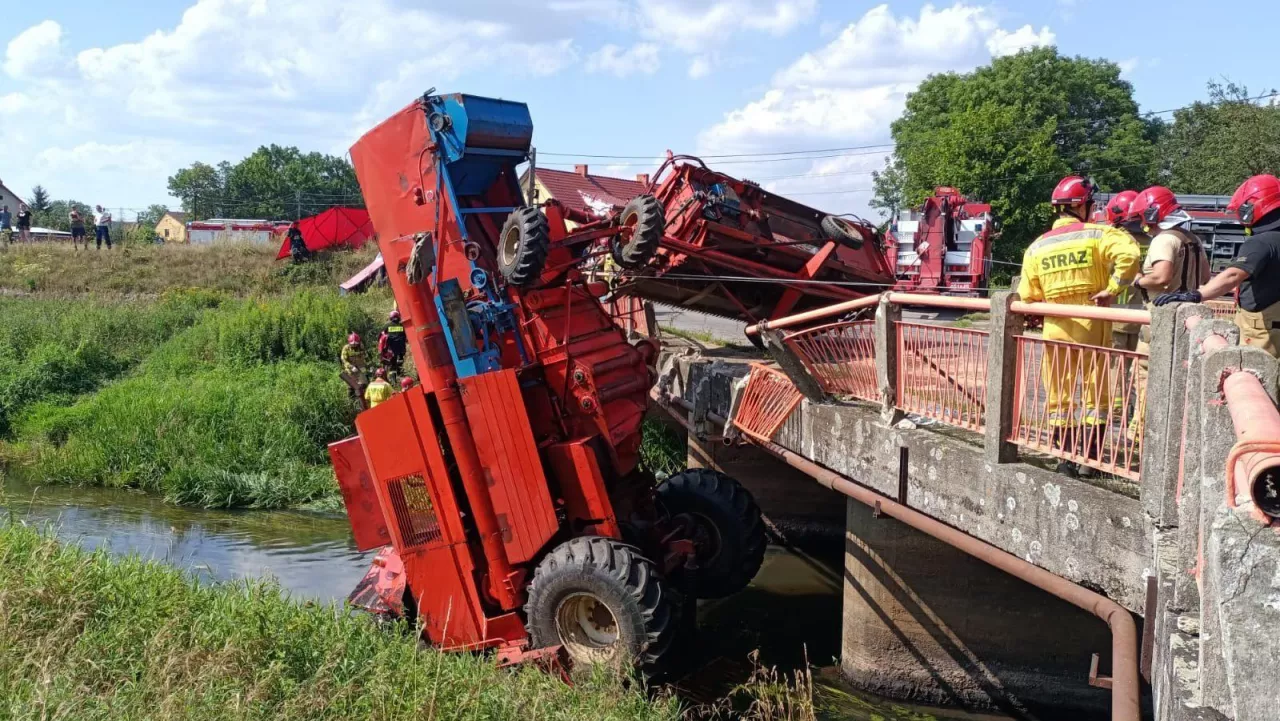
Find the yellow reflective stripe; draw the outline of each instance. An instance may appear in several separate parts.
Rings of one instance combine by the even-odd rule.
[[[1028,250],[1031,251],[1036,250],[1065,242],[1100,238],[1104,232],[1098,229],[1089,228],[1084,230],[1076,231],[1054,235],[1043,236],[1032,243]]]
[[[390,326],[386,329],[388,333],[400,333],[404,332],[404,327],[399,325],[394,326]]]

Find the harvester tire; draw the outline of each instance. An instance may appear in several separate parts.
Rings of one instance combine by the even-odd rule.
[[[561,644],[574,662],[620,666],[630,663],[646,666],[654,664],[670,646],[674,627],[672,601],[654,565],[634,547],[612,538],[585,536],[572,539],[559,545],[538,564],[529,587],[525,611],[532,644],[537,648]]]
[[[824,216],[820,223],[821,230],[826,237],[854,250],[860,249],[864,243],[864,238],[853,226],[848,220],[837,216]]]
[[[527,287],[537,282],[545,264],[550,249],[550,230],[547,218],[537,207],[518,207],[509,215],[502,228],[497,251],[498,268],[508,283],[518,287]]]
[[[711,469],[689,469],[670,478],[657,489],[658,501],[669,516],[674,517],[684,514],[693,519],[697,528],[694,538],[698,568],[679,580],[698,598],[722,598],[744,589],[760,569],[767,544],[765,529],[760,510],[749,492],[730,476]]]
[[[662,206],[654,196],[645,194],[637,197],[627,203],[619,217],[621,226],[630,229],[629,237],[615,236],[611,243],[611,251],[614,259],[623,269],[634,270],[644,267],[656,254],[665,230],[665,218]]]

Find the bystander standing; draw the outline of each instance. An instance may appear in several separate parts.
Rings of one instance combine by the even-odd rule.
[[[104,210],[103,206],[99,205],[96,208],[97,212],[95,233],[96,247],[101,250],[104,240],[109,251],[112,247],[112,241],[110,235],[110,225],[112,221],[112,217],[109,211]]]

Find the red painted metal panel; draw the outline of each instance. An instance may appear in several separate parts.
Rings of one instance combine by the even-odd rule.
[[[464,536],[458,502],[453,493],[438,441],[439,435],[430,413],[422,387],[400,394],[357,416],[356,423],[381,506],[392,522],[388,524],[394,547],[402,558],[409,587],[416,600],[426,636],[441,645],[466,645],[480,643],[485,616],[475,583],[474,566]]]
[[[353,532],[358,551],[365,551],[389,545],[392,541],[369,467],[364,455],[364,449],[359,437],[352,437],[329,445],[329,452]]]
[[[545,475],[514,369],[504,369],[459,380],[464,404],[476,443],[509,559],[513,563],[520,563],[533,559],[556,532],[558,526]]]

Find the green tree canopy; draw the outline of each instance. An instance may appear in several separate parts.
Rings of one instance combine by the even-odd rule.
[[[1262,104],[1250,96],[1248,89],[1230,82],[1220,83],[1211,81],[1208,85],[1208,102],[1199,102],[1177,112],[1162,145],[1163,154],[1168,164],[1170,188],[1176,192],[1230,195],[1247,177],[1263,173],[1280,174],[1280,107],[1272,103]]]
[[[48,191],[41,185],[35,185],[32,190],[32,195],[28,202],[28,205],[32,212],[34,220],[35,214],[49,210],[51,201]]]
[[[1001,58],[968,74],[947,73],[929,77],[907,100],[905,113],[891,127],[896,148],[894,163],[904,173],[903,191],[907,205],[919,203],[938,185],[954,186],[974,198],[990,202],[1004,228],[994,250],[998,258],[1017,261],[1028,243],[1047,228],[1051,221],[1050,192],[1060,177],[1074,173],[1093,177],[1103,189],[1144,188],[1157,171],[1157,142],[1164,125],[1140,116],[1130,84],[1120,78],[1120,68],[1110,61],[1061,56],[1055,48],[1040,48]],[[878,181],[876,203],[891,203],[884,186]]]
[[[295,147],[273,145],[261,147],[235,165],[224,161],[215,167],[201,162],[179,170],[168,181],[169,192],[182,201],[183,209],[198,219],[225,217],[276,219],[306,217],[336,205],[363,205],[353,168],[346,159],[314,152],[305,154]]]
[[[73,209],[78,211],[84,220],[87,227],[91,228],[94,224],[95,216],[93,209],[88,205],[75,200],[48,200],[46,195],[44,210],[35,210],[33,205],[32,221],[35,227],[64,231],[70,231],[70,213]]]

